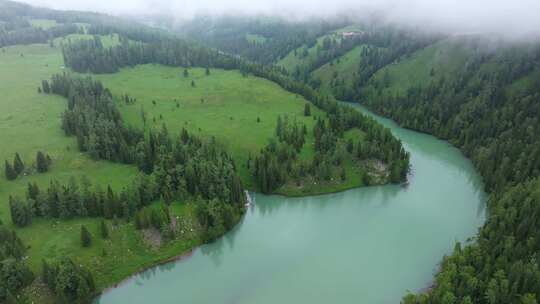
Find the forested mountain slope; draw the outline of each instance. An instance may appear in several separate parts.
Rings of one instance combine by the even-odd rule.
[[[185,36],[211,47],[258,62],[267,64],[272,63],[284,57],[294,49],[304,44],[313,44],[318,37],[329,31],[342,27],[349,22],[345,19],[337,21],[333,20],[328,21],[315,19],[306,21],[290,22],[280,17],[262,16],[253,17],[229,16],[204,16],[174,26],[174,30]]]
[[[302,75],[307,75],[311,71],[317,67],[333,58],[339,57],[342,54],[355,47],[358,43],[358,36],[354,35],[346,36],[342,30],[338,30],[326,34],[295,49],[279,60],[276,64],[282,67],[291,74],[298,78]],[[353,32],[358,34],[359,36],[361,32]]]
[[[472,244],[457,245],[454,254],[444,259],[434,285],[427,293],[404,298],[404,303],[536,303],[540,292],[540,274],[537,263],[540,241],[537,233],[540,229],[540,198],[538,194],[540,167],[540,46],[537,42],[512,42],[481,35],[457,35],[443,39],[408,55],[402,55],[378,68],[372,77],[351,85],[345,82],[345,88],[334,83],[343,84],[337,75],[351,70],[334,63],[336,77],[330,85],[341,98],[357,101],[409,128],[433,134],[449,141],[458,147],[471,159],[484,178],[487,190],[491,192],[488,208],[489,217]],[[359,63],[357,75],[372,68],[368,61]],[[316,71],[312,77],[321,77],[322,72]],[[352,62],[345,57],[344,62]]]
[[[492,41],[473,40],[459,41],[465,49],[461,52],[452,52],[444,60],[439,59],[446,48],[443,44],[432,50],[423,50],[418,55],[400,63],[383,69],[368,84],[361,93],[360,100],[378,111],[395,119],[407,127],[435,134],[450,141],[461,148],[473,161],[484,176],[488,190],[500,190],[509,183],[514,185],[538,174],[540,169],[538,144],[540,140],[536,134],[540,127],[538,119],[540,105],[538,101],[540,74],[540,45],[530,43],[508,46],[501,44],[494,47]],[[415,80],[411,76],[409,82],[403,81],[406,75],[411,75],[413,70],[423,80]],[[426,64],[418,63],[421,58]],[[387,75],[387,82],[382,81]]]

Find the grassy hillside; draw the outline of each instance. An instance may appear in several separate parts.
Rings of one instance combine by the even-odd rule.
[[[465,68],[469,59],[478,51],[475,48],[482,50],[482,46],[471,44],[471,40],[463,37],[453,37],[438,42],[416,52],[380,69],[372,78],[369,84],[383,85],[382,93],[393,95],[406,93],[409,88],[416,87],[426,88],[434,81],[444,80],[457,77]],[[531,80],[539,73],[536,71],[530,75],[526,75],[506,86],[505,90],[512,96],[523,93],[524,89],[532,85]],[[478,75],[472,79],[480,82],[480,75],[487,75],[496,71],[498,63],[491,60],[485,60],[480,66]],[[334,65],[340,67],[339,72],[342,73],[347,69],[338,65]],[[320,70],[316,71],[320,74]]]
[[[60,115],[66,107],[66,99],[53,95],[38,94],[37,89],[42,79],[47,79],[54,73],[62,72],[63,61],[59,48],[52,48],[45,44],[34,45],[6,47],[0,53],[0,91],[4,94],[0,100],[0,141],[4,143],[0,151],[2,166],[5,159],[12,161],[16,151],[20,154],[27,168],[32,167],[38,150],[48,153],[53,161],[50,171],[42,174],[32,173],[27,176],[21,176],[14,181],[7,181],[2,171],[0,178],[0,220],[11,226],[8,198],[11,194],[24,197],[28,182],[35,182],[44,190],[53,178],[65,185],[71,177],[80,178],[86,175],[94,185],[108,186],[119,189],[137,175],[136,167],[101,161],[95,161],[78,151],[75,137],[66,137],[61,129]],[[162,260],[185,252],[200,243],[191,205],[174,205],[173,214],[185,220],[187,227],[192,227],[194,232],[186,234],[185,238],[157,249],[149,247],[131,223],[121,223],[111,230],[111,239],[104,241],[99,236],[99,219],[82,219],[64,220],[36,219],[30,226],[17,229],[17,233],[28,247],[29,264],[35,273],[40,274],[42,259],[53,260],[63,256],[69,256],[93,270],[99,290],[107,287],[138,270]],[[47,290],[37,281],[26,292],[37,303],[52,303],[53,300]],[[80,225],[86,225],[94,236],[92,248],[83,249],[80,244]]]
[[[362,45],[356,47],[342,56],[331,62],[326,64],[311,73],[313,77],[321,81],[321,89],[328,93],[336,80],[343,85],[348,86],[352,85],[353,78],[361,63],[361,53],[366,46]]]
[[[244,77],[237,71],[211,70],[209,75],[205,75],[205,68],[190,68],[188,77],[183,76],[183,69],[154,65],[144,65],[125,69],[118,73],[97,76],[113,93],[121,105],[120,109],[127,124],[143,128],[142,111],[146,112],[147,126],[158,129],[165,123],[170,132],[178,134],[184,128],[207,137],[214,136],[222,143],[233,156],[245,182],[252,187],[250,174],[245,166],[249,157],[254,157],[268,142],[275,134],[275,127],[278,116],[285,114],[312,128],[314,122],[312,118],[303,116],[303,111],[306,100],[283,90],[278,85],[267,80],[250,76]],[[120,100],[125,93],[137,99],[134,105],[126,105]],[[321,111],[315,110],[314,115],[323,115]],[[191,86],[193,80],[196,86]],[[312,149],[306,153],[313,153]]]
[[[247,166],[248,158],[253,159],[275,134],[276,123],[279,116],[287,115],[290,119],[306,125],[308,130],[312,129],[315,122],[314,118],[304,116],[304,106],[307,101],[300,96],[289,93],[270,81],[252,76],[243,77],[238,71],[230,71],[211,69],[208,76],[203,68],[190,68],[188,78],[183,75],[183,69],[154,65],[143,65],[133,68],[127,68],[118,73],[97,76],[112,92],[119,104],[123,116],[127,124],[143,128],[144,124],[141,113],[145,113],[147,127],[159,130],[164,123],[170,132],[178,134],[183,128],[206,137],[215,136],[219,142],[223,144],[233,157],[245,185],[252,190],[255,186],[252,175]],[[299,188],[287,185],[277,192],[289,195],[304,195],[308,193],[320,193],[337,191],[362,185],[361,174],[362,169],[351,165],[347,167],[348,178],[345,182]],[[314,139],[309,131],[306,143],[299,157],[308,160],[314,155]],[[137,100],[134,104],[126,105],[122,98],[126,93]],[[313,107],[312,116],[326,116],[319,110]]]
[[[292,51],[284,57],[277,62],[277,65],[283,67],[288,71],[293,72],[297,69],[302,69],[307,67],[316,60],[319,54],[320,50],[323,46],[323,41],[327,38],[340,42],[342,38],[342,35],[338,33],[329,33],[318,38],[313,46],[306,45],[306,44]]]
[[[432,80],[437,80],[446,75],[452,75],[462,68],[473,51],[465,45],[466,42],[458,38],[450,38],[438,42],[386,66],[380,70],[373,76],[373,80],[386,84],[385,91],[392,94],[399,93],[404,93],[408,88],[417,86],[426,87]]]
[[[251,43],[260,44],[264,44],[267,40],[267,38],[261,35],[257,34],[246,34],[246,40]]]
[[[115,181],[110,177],[119,174],[129,174],[135,172],[132,168],[104,162],[95,162],[78,152],[75,139],[66,137],[60,127],[60,116],[66,106],[66,101],[62,98],[51,95],[39,94],[37,89],[43,79],[49,78],[52,73],[62,72],[63,63],[59,48],[51,48],[47,45],[9,46],[0,53],[0,63],[3,67],[0,71],[0,89],[3,95],[0,101],[0,127],[2,131],[0,135],[0,140],[5,143],[0,151],[0,159],[12,161],[16,151],[20,154],[27,167],[31,167],[35,159],[36,152],[40,150],[47,153],[52,157],[53,163],[50,172],[43,174],[35,174],[19,177],[15,182],[8,182],[3,174],[0,177],[0,195],[5,199],[8,191],[17,186],[24,187],[26,183],[30,181],[47,182],[52,178],[64,179],[69,176],[86,174],[104,183]],[[6,204],[1,204],[0,209],[0,215],[3,220],[7,220]]]
[[[44,29],[52,28],[53,27],[59,25],[56,21],[57,20],[45,19],[32,19],[28,22],[34,27],[38,27]]]
[[[85,40],[94,39],[94,35],[84,34],[71,34],[64,37],[60,37],[55,39],[54,41],[55,45],[59,46],[61,42],[67,43],[70,41]],[[120,39],[118,35],[119,34],[110,34],[112,35],[100,36],[99,36],[102,43],[104,47],[112,47],[120,44]]]

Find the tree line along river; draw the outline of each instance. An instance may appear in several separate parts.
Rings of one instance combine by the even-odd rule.
[[[451,252],[456,241],[464,241],[473,236],[484,221],[484,207],[486,198],[481,179],[469,161],[454,146],[430,136],[401,128],[391,121],[377,116],[355,104],[358,110],[374,117],[391,130],[402,142],[411,155],[411,171],[408,185],[391,185],[360,188],[339,193],[313,197],[291,198],[251,193],[254,202],[241,222],[231,231],[215,242],[196,249],[190,257],[152,268],[131,278],[116,288],[109,290],[95,301],[100,304],[135,303],[221,303],[225,304],[326,303],[398,303],[406,291],[418,291],[429,286],[443,256]]]

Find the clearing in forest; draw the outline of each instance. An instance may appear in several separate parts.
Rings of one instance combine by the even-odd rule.
[[[182,128],[208,138],[213,136],[224,145],[234,158],[243,179],[250,186],[251,177],[246,165],[249,157],[255,157],[263,147],[267,145],[270,138],[274,137],[278,117],[286,115],[292,120],[305,124],[310,131],[315,123],[312,117],[303,116],[304,107],[307,102],[303,97],[287,92],[273,82],[250,75],[245,77],[238,71],[229,71],[211,68],[208,75],[204,68],[176,68],[150,64],[123,69],[118,73],[112,74],[96,75],[113,94],[119,105],[123,118],[127,124],[143,128],[146,120],[146,127],[157,131],[165,124],[171,134],[179,134]],[[308,157],[313,153],[313,138],[309,136],[303,156]],[[324,113],[313,107],[313,116],[324,116]],[[134,103],[125,103],[125,94],[135,99]]]

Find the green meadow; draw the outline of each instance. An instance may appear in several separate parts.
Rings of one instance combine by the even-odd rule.
[[[451,75],[456,73],[465,63],[470,54],[471,50],[467,48],[463,45],[464,42],[458,39],[450,38],[438,42],[423,49],[417,51],[409,56],[402,58],[397,62],[386,66],[380,70],[373,76],[373,80],[377,81],[387,77],[389,86],[384,90],[392,94],[399,93],[404,94],[410,87],[421,86],[427,86],[431,81],[440,79],[444,75]]]
[[[146,126],[153,129],[160,129],[162,125],[166,125],[169,131],[178,134],[183,128],[207,138],[214,136],[233,156],[244,182],[248,188],[253,189],[253,183],[247,164],[249,157],[255,157],[274,135],[278,116],[288,115],[289,119],[305,124],[310,131],[315,123],[312,117],[305,117],[303,113],[306,100],[302,97],[289,93],[270,81],[252,76],[242,76],[241,72],[211,69],[208,76],[203,68],[188,68],[188,78],[183,75],[184,69],[155,65],[141,65],[133,68],[126,68],[115,74],[96,75],[112,92],[116,99],[124,119],[127,124],[143,128],[144,124],[142,116],[143,111],[146,118]],[[313,153],[313,138],[309,136],[306,147],[302,153],[302,157],[310,157]],[[134,105],[126,105],[122,98],[126,93],[137,99]],[[312,115],[321,116],[325,114],[313,107]]]
[[[267,38],[261,35],[255,34],[246,34],[246,37],[245,37],[248,42],[253,43],[260,44],[264,44],[267,40]]]
[[[70,41],[83,40],[87,40],[92,39],[95,37],[93,35],[85,34],[70,34],[64,37],[60,37],[55,39],[55,44],[59,44],[63,42],[66,43]],[[119,36],[116,34],[111,34],[109,35],[101,35],[99,36],[102,43],[104,47],[112,47],[120,44]]]
[[[318,37],[316,43],[312,47],[308,47],[308,45],[304,45],[290,52],[283,58],[278,61],[277,65],[282,67],[286,69],[287,71],[292,72],[299,68],[301,69],[309,66],[312,62],[316,60],[318,56],[318,49],[322,48],[324,39],[328,37],[329,38],[334,39],[339,42],[342,37],[340,33],[336,32]]]
[[[29,21],[31,25],[31,26],[40,28],[44,29],[48,29],[53,27],[59,25],[56,20],[44,19],[32,19],[30,20]]]
[[[362,51],[365,47],[364,44],[356,47],[342,56],[326,64],[315,70],[312,74],[314,78],[321,80],[321,89],[326,92],[329,92],[331,86],[331,82],[335,79],[344,80],[346,86],[352,85],[353,78],[361,62]]]
[[[434,81],[440,81],[451,76],[448,75],[458,75],[467,63],[467,59],[472,56],[473,48],[469,45],[470,41],[457,37],[442,40],[401,59],[396,63],[386,66],[380,70],[373,76],[372,81],[381,81],[385,76],[388,80],[388,86],[382,90],[386,94],[405,94],[409,88],[416,87],[426,87]],[[531,82],[538,73],[537,71],[522,77],[505,87],[505,92],[511,96],[515,96],[522,93],[533,84]],[[492,61],[488,60],[480,65],[480,73],[474,77],[469,81],[481,81],[478,75],[494,73],[498,65]]]
[[[2,94],[0,105],[0,157],[3,166],[4,160],[12,161],[16,151],[20,154],[27,168],[32,168],[37,150],[48,153],[53,161],[49,172],[41,174],[35,173],[19,177],[14,181],[6,181],[3,171],[0,175],[0,220],[11,227],[11,222],[8,201],[10,195],[24,196],[28,182],[36,182],[43,191],[53,178],[65,185],[71,177],[80,178],[86,175],[94,185],[108,186],[119,189],[131,181],[137,173],[136,167],[101,161],[95,161],[78,151],[75,137],[66,137],[61,128],[61,114],[66,106],[66,100],[58,96],[39,94],[37,89],[43,79],[48,79],[52,74],[62,72],[63,61],[59,48],[52,48],[47,44],[34,44],[35,45],[5,47],[0,51],[0,90]],[[99,219],[79,219],[67,220],[35,219],[29,227],[15,229],[28,248],[29,264],[35,273],[40,274],[42,259],[56,259],[63,256],[73,257],[76,261],[90,268],[95,274],[99,290],[108,287],[135,272],[163,260],[186,252],[200,243],[197,233],[197,226],[193,220],[193,209],[190,204],[175,204],[171,212],[193,227],[193,233],[186,233],[185,238],[158,248],[153,248],[142,241],[141,236],[130,223],[120,223],[113,227],[112,222],[108,221],[111,233],[110,239],[102,240],[98,234]],[[52,303],[53,299],[45,288],[37,280],[26,292],[35,303]],[[86,225],[93,235],[93,245],[89,248],[82,248],[80,244],[80,225]]]

